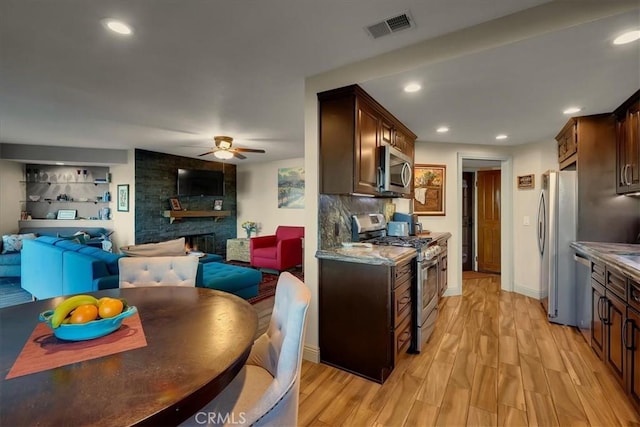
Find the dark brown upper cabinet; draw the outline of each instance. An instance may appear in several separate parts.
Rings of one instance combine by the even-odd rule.
[[[617,174],[616,185],[616,190],[618,194],[624,194],[640,191],[640,90],[635,93],[615,111],[616,121],[617,158],[616,169]]]
[[[412,132],[362,89],[357,84],[324,92],[318,94],[319,108],[320,181],[320,194],[351,194],[380,195],[377,186],[377,178],[379,161],[377,148],[385,144],[394,146],[413,159],[416,135]]]

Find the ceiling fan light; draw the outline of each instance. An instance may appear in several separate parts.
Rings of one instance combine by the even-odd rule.
[[[219,159],[227,160],[233,158],[233,156],[234,156],[232,152],[224,150],[220,150],[213,153],[214,156]]]

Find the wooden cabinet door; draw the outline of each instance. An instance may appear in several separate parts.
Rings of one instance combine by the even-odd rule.
[[[501,209],[500,205],[501,183],[501,170],[491,170],[489,171],[478,171],[477,176],[478,187],[477,192],[478,245],[478,270],[486,272],[500,273],[501,269]]]
[[[628,358],[626,364],[627,374],[626,378],[627,382],[627,390],[636,408],[640,408],[640,314],[631,308],[627,309],[627,323],[625,329],[625,338]]]
[[[640,190],[640,102],[637,102],[631,106],[627,115],[627,133],[626,137],[627,147],[627,162],[628,166],[625,172],[626,176],[626,180],[629,185],[629,191],[636,191]]]
[[[560,169],[563,169],[576,161],[576,157],[573,156],[577,154],[578,144],[577,125],[575,119],[571,119],[560,132],[556,137],[558,144],[558,162],[560,165]]]
[[[602,359],[604,351],[605,339],[605,326],[603,320],[604,308],[605,300],[603,287],[592,279],[592,313],[591,336],[591,346],[595,353]]]
[[[607,303],[606,330],[605,361],[610,366],[619,382],[624,385],[625,361],[625,349],[623,341],[623,326],[626,316],[626,304],[616,296],[607,291],[606,298]]]
[[[358,193],[371,194],[377,193],[377,179],[378,167],[377,148],[379,145],[380,125],[381,121],[377,112],[364,103],[358,100],[357,105],[357,122],[356,126],[354,178],[355,186],[354,191]]]
[[[617,149],[616,188],[618,193],[623,194],[640,190],[640,102],[634,102],[629,108],[622,117],[618,118],[616,131]]]
[[[382,144],[386,144],[392,146],[396,145],[395,144],[394,131],[393,126],[384,120],[381,120],[381,132],[380,139]]]

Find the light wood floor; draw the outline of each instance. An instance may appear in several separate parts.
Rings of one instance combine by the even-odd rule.
[[[595,426],[640,425],[640,419],[616,382],[575,329],[548,323],[538,301],[518,294],[500,291],[499,276],[475,274],[464,280],[463,295],[443,298],[436,329],[422,354],[404,356],[383,386],[326,365],[304,361],[302,367],[299,426],[421,426],[504,425],[509,426],[532,425],[591,425]]]

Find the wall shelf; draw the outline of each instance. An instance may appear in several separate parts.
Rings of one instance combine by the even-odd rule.
[[[170,219],[170,223],[172,223],[176,220],[180,220],[184,218],[207,217],[212,217],[215,221],[219,221],[225,217],[231,216],[231,211],[178,211],[166,210],[162,212],[162,216]]]

